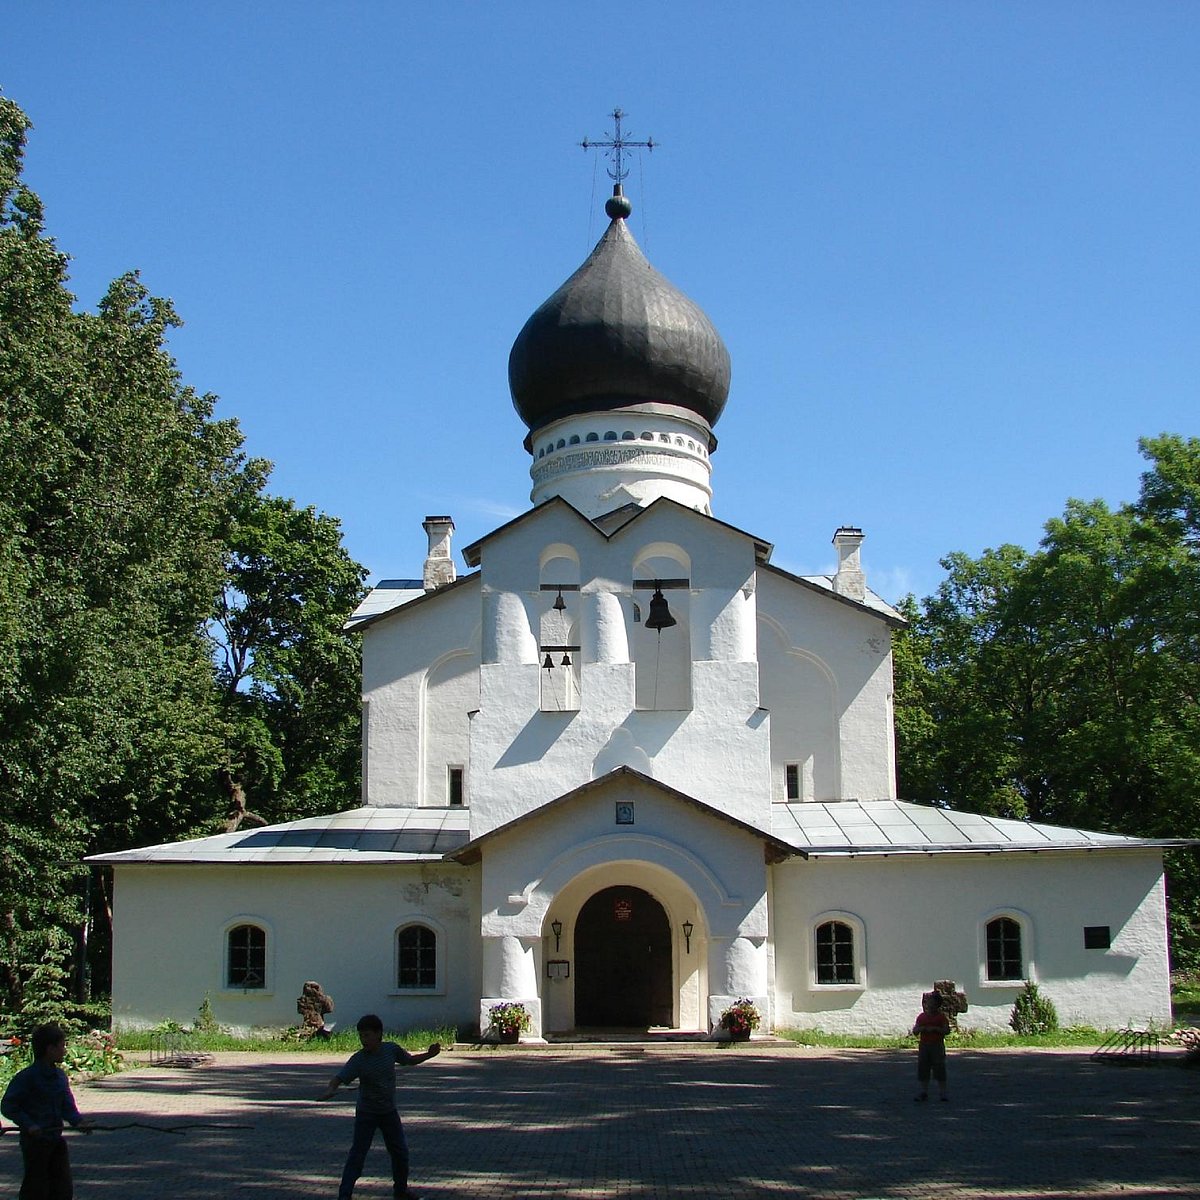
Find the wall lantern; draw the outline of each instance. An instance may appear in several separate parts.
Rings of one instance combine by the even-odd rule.
[[[655,589],[650,601],[648,614],[645,621],[645,628],[661,632],[662,629],[677,625],[677,621],[671,614],[666,600],[662,593],[660,583],[655,580]]]
[[[686,921],[682,923],[682,930],[685,936],[686,948],[686,952],[690,954],[690,940],[694,930],[694,924],[690,921]]]
[[[561,935],[563,928],[562,922],[556,919],[551,924],[551,929],[555,938],[555,949],[557,953],[559,949]]]

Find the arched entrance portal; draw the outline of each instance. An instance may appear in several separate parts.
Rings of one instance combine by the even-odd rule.
[[[579,1027],[630,1027],[671,1026],[673,1017],[671,937],[670,924],[663,906],[643,889],[629,886],[613,886],[594,894],[581,908],[575,927],[575,1019]]]

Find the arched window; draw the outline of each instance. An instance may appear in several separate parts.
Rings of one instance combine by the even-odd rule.
[[[816,983],[821,984],[856,984],[855,946],[854,931],[851,925],[843,921],[833,920],[818,925],[815,932],[816,962]]]
[[[413,924],[401,928],[397,935],[397,986],[399,990],[431,990],[437,988],[437,937],[433,930],[421,924]]]
[[[999,917],[988,921],[986,928],[986,978],[991,981],[1020,980],[1025,976],[1022,947],[1022,932],[1020,922],[1010,917]]]
[[[259,926],[248,924],[239,924],[228,931],[226,941],[226,984],[229,988],[246,990],[266,988],[266,931]]]

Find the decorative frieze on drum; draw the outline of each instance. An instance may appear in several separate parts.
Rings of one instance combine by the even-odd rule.
[[[647,450],[635,445],[591,449],[562,454],[538,464],[530,471],[535,485],[559,475],[600,467],[620,467],[632,465],[641,468],[678,469],[680,459],[689,459],[691,455]]]

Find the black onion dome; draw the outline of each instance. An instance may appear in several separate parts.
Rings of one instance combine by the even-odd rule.
[[[608,212],[614,219],[584,264],[532,314],[513,344],[509,361],[509,383],[515,409],[531,431],[566,416],[650,404],[686,409],[714,426],[725,404],[730,386],[730,357],[723,342],[704,312],[649,264],[625,224],[626,207]]]

